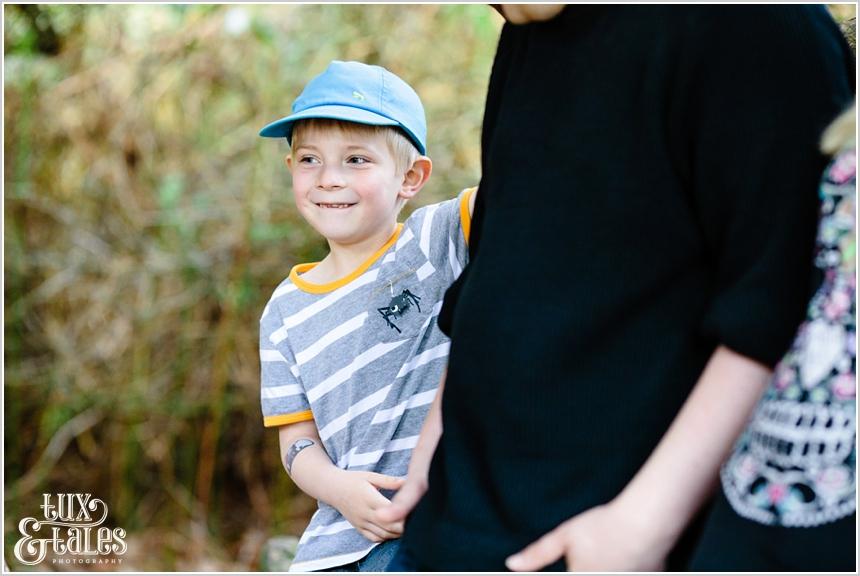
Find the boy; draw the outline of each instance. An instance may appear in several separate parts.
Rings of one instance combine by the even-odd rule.
[[[293,114],[262,128],[261,137],[286,137],[292,149],[285,162],[292,173],[294,198],[299,212],[312,227],[327,239],[331,252],[319,263],[297,265],[275,290],[261,317],[262,408],[265,426],[279,426],[281,457],[287,473],[302,490],[319,501],[319,507],[302,537],[291,571],[307,571],[336,568],[367,571],[382,571],[396,548],[403,522],[381,522],[375,511],[389,502],[381,492],[399,489],[423,422],[443,374],[450,343],[435,324],[444,292],[466,264],[473,190],[464,190],[458,198],[419,209],[402,224],[397,224],[398,210],[424,186],[433,167],[426,153],[426,123],[420,98],[404,81],[381,67],[337,60],[308,84],[291,109]]]

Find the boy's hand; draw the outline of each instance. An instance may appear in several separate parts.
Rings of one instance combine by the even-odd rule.
[[[571,518],[523,550],[507,559],[506,564],[511,571],[536,571],[565,555],[567,571],[663,571],[668,546],[653,542],[645,525],[638,525],[636,511],[623,511],[615,502],[606,505],[594,507]]]
[[[332,504],[356,529],[361,535],[373,542],[379,542],[400,537],[403,531],[403,521],[385,521],[379,518],[378,511],[389,505],[390,501],[380,493],[379,489],[397,490],[403,485],[404,479],[371,472],[339,470],[334,491],[336,495]]]

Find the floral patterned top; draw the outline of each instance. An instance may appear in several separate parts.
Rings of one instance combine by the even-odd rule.
[[[856,248],[855,230],[856,152],[852,149],[841,152],[826,169],[820,188],[822,210],[817,239],[815,265],[824,272],[824,281],[812,299],[805,319],[790,350],[776,367],[773,378],[744,433],[721,472],[722,485],[729,502],[739,515],[761,523],[795,527],[815,526],[848,516],[855,510],[856,428],[855,286]]]

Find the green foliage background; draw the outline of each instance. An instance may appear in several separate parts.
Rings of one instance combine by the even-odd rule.
[[[40,515],[41,492],[90,492],[110,505],[109,524],[130,532],[124,569],[256,569],[260,544],[271,534],[300,534],[315,504],[297,492],[279,465],[276,432],[263,429],[259,405],[258,318],[270,294],[295,262],[318,260],[326,246],[300,219],[291,200],[289,177],[283,163],[287,143],[257,137],[259,128],[285,114],[305,83],[335,58],[381,64],[411,83],[425,103],[434,176],[410,208],[453,196],[478,180],[480,129],[485,93],[501,18],[482,5],[343,6],[333,5],[197,6],[179,5],[39,6],[37,16],[5,4],[4,164],[5,262],[5,551],[10,567],[20,567],[11,554],[20,518]]]
[[[276,432],[262,429],[259,405],[258,318],[270,293],[294,263],[322,258],[326,245],[302,222],[291,203],[289,176],[283,165],[287,144],[257,137],[260,127],[284,115],[304,84],[334,59],[355,59],[386,66],[415,87],[426,105],[434,176],[411,208],[448,197],[478,181],[480,128],[486,88],[501,19],[484,5],[245,5],[52,5],[4,6],[4,273],[4,385],[5,559],[13,569],[23,569],[11,555],[21,517],[38,516],[42,492],[89,492],[109,504],[108,525],[124,527],[129,534],[124,570],[257,570],[261,546],[273,534],[300,534],[315,504],[297,491],[279,466]],[[853,5],[832,8],[843,23],[856,15]]]

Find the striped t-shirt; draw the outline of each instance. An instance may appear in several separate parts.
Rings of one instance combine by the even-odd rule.
[[[260,319],[261,400],[265,426],[279,426],[314,419],[327,454],[342,469],[370,471],[393,476],[405,476],[411,454],[447,363],[449,341],[435,323],[445,291],[466,265],[469,224],[468,200],[474,189],[467,189],[451,200],[417,209],[380,249],[348,277],[325,285],[311,284],[299,276],[314,264],[297,265],[274,292]],[[359,534],[337,510],[321,501],[301,539],[291,571],[308,571],[336,567],[362,558],[376,545]]]

